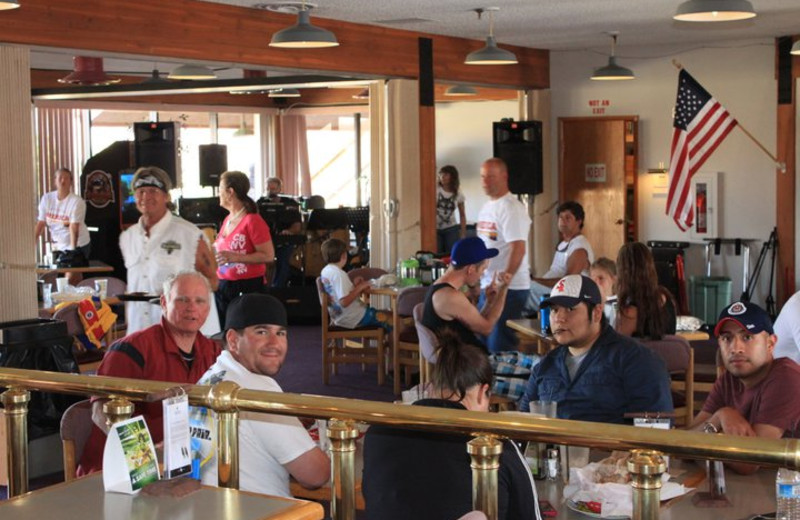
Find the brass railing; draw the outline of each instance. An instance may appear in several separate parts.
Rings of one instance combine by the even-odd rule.
[[[210,407],[218,412],[218,435],[219,485],[238,488],[238,410],[330,419],[329,433],[332,458],[331,509],[334,520],[355,519],[355,440],[358,434],[355,421],[428,430],[467,434],[474,437],[467,448],[472,458],[474,505],[492,519],[497,517],[497,471],[501,443],[497,437],[620,450],[634,450],[629,466],[633,480],[634,519],[657,519],[660,475],[664,470],[660,451],[679,456],[746,462],[800,469],[800,443],[796,440],[773,440],[758,438],[699,434],[695,432],[651,429],[598,423],[410,406],[350,399],[248,390],[226,381],[213,386],[184,386],[191,404]],[[98,396],[111,398],[108,409],[115,412],[116,421],[131,411],[125,400],[150,401],[166,396],[174,384],[131,379],[99,377],[5,368],[0,370],[0,387],[10,388],[2,395],[8,429],[9,496],[27,492],[27,437],[26,428],[27,390]]]

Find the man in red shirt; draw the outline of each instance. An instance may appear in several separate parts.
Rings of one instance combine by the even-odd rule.
[[[722,311],[714,332],[718,339],[719,348],[726,372],[718,378],[702,409],[691,425],[690,429],[733,435],[752,436],[776,439],[795,436],[800,422],[800,401],[796,397],[800,392],[800,365],[787,358],[774,359],[773,354],[776,339],[770,318],[764,310],[751,302],[735,302]],[[740,463],[727,463],[735,472],[749,474],[759,469],[756,465]]]
[[[194,384],[215,361],[220,351],[219,345],[199,333],[210,311],[209,293],[210,289],[207,279],[197,271],[182,271],[166,280],[160,302],[163,312],[161,323],[124,337],[110,347],[97,371],[97,375],[172,382],[180,384]],[[102,409],[103,399],[96,399],[93,403],[93,427],[77,470],[78,477],[102,469],[103,450],[108,429]],[[144,415],[154,442],[159,443],[163,440],[162,403],[136,403],[134,415]]]

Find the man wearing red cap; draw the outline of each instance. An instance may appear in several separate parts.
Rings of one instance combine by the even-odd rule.
[[[773,354],[777,338],[774,333],[770,318],[764,310],[751,302],[735,302],[722,311],[714,331],[726,371],[717,380],[701,411],[691,424],[690,429],[734,435],[753,436],[776,439],[797,436],[800,419],[800,366],[789,358],[774,359]],[[755,464],[729,463],[730,467],[740,473],[751,473],[759,469]]]

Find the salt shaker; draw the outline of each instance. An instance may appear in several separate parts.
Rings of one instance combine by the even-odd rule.
[[[547,480],[557,480],[559,476],[560,472],[559,449],[547,449],[546,472],[546,476]]]

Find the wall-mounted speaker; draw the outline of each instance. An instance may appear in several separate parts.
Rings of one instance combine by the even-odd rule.
[[[168,173],[174,187],[179,187],[179,177],[178,172],[179,168],[177,148],[178,144],[176,122],[144,122],[142,123],[134,123],[135,149],[135,157],[136,167],[153,166],[159,167]]]
[[[221,174],[227,171],[227,146],[218,144],[209,144],[205,145],[199,145],[199,164],[200,186],[210,186],[215,187],[219,185],[219,181]]]
[[[508,178],[510,191],[515,194],[530,194],[535,195],[543,192],[542,125],[541,121],[502,121],[493,123],[493,133],[494,139],[493,156],[504,160],[508,168]]]

